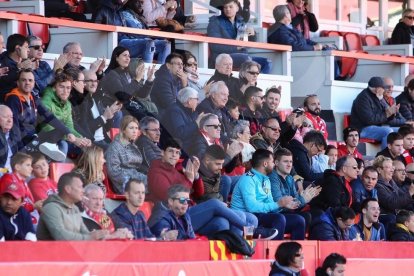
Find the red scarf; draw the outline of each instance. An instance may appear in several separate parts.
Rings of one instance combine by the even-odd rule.
[[[314,116],[310,113],[309,112],[305,112],[306,117],[312,122],[313,128],[314,129],[319,131],[322,132],[323,135],[326,140],[328,137],[328,133],[326,128],[326,124],[324,120],[319,116]]]
[[[290,3],[287,3],[291,16],[292,20],[294,18],[299,14],[303,14],[303,27],[304,29],[302,31],[302,25],[300,24],[299,23],[296,27],[296,29],[302,33],[306,39],[310,39],[310,32],[309,23],[305,13],[304,5],[300,9],[296,7],[293,3],[289,2]]]
[[[344,180],[345,186],[349,194],[350,201],[349,204],[348,208],[349,207],[351,207],[352,203],[352,188],[349,181],[344,178]]]
[[[221,142],[219,138],[216,138],[212,140],[207,136],[207,132],[203,131],[205,130],[200,130],[201,133],[207,141],[209,145],[210,143],[213,144],[217,145],[222,146]]]
[[[100,213],[94,212],[90,210],[85,206],[84,205],[86,214],[96,222],[99,224],[102,230],[109,230],[110,234],[111,233],[115,231],[115,228],[112,219],[107,215],[105,210],[103,210]]]
[[[404,157],[406,164],[407,165],[414,162],[414,161],[409,151],[408,150],[404,150],[404,152],[402,154],[403,158]]]

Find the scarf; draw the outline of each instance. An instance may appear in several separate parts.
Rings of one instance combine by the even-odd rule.
[[[291,19],[295,18],[298,14],[302,14],[303,16],[303,20],[300,25],[299,23],[296,27],[296,29],[302,33],[305,38],[306,39],[310,39],[310,33],[309,24],[305,11],[304,6],[301,7],[303,8],[297,8],[293,3],[289,2],[287,4],[291,14]]]
[[[102,230],[109,230],[110,234],[111,233],[115,231],[115,228],[112,220],[107,214],[105,210],[101,210],[103,211],[98,213],[90,210],[85,206],[84,205],[85,211],[85,213],[97,223],[98,223]]]
[[[402,154],[403,158],[404,157],[406,164],[407,165],[414,162],[413,158],[408,150],[404,150],[404,152]]]

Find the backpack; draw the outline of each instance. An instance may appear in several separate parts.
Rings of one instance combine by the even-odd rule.
[[[210,240],[220,240],[225,241],[225,243],[230,251],[230,252],[249,256],[250,257],[255,253],[254,249],[249,245],[245,239],[229,230],[224,230],[219,232],[218,232],[208,236],[209,241]]]

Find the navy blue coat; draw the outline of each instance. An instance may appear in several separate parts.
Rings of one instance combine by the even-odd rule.
[[[195,235],[188,212],[184,214],[182,218],[184,222],[184,226],[180,223],[174,213],[170,210],[163,212],[161,219],[151,227],[151,232],[159,238],[163,229],[172,230],[178,230],[177,240],[195,239]]]
[[[314,49],[313,45],[318,44],[310,39],[305,39],[301,33],[297,29],[288,27],[284,24],[279,23],[275,23],[269,30],[268,43],[288,45],[292,46],[292,51],[313,51]]]
[[[314,181],[322,178],[323,177],[323,173],[316,173],[311,170],[311,160],[308,156],[308,152],[304,145],[295,139],[293,139],[289,142],[288,147],[288,149],[292,152],[293,156],[293,165],[295,170],[298,175],[302,176],[305,180],[306,181]]]
[[[183,88],[182,85],[181,80],[175,76],[171,74],[166,65],[164,63],[155,74],[154,84],[151,91],[151,100],[154,102],[158,109],[160,114],[166,110],[171,105],[176,102],[177,94],[180,89]]]
[[[310,233],[309,240],[320,240],[329,241],[338,240],[336,241],[345,240],[349,240],[349,230],[341,230],[336,221],[333,214],[333,210],[334,209],[330,208],[318,218],[316,218],[310,227]]]

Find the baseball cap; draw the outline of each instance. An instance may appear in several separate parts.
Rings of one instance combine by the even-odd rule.
[[[382,78],[380,77],[374,76],[376,77],[373,77],[369,80],[368,85],[368,86],[372,88],[376,88],[380,87],[385,89],[386,86]]]
[[[24,197],[25,196],[25,192],[22,186],[16,183],[12,182],[5,185],[1,191],[0,195],[9,194],[16,199],[19,199]]]

